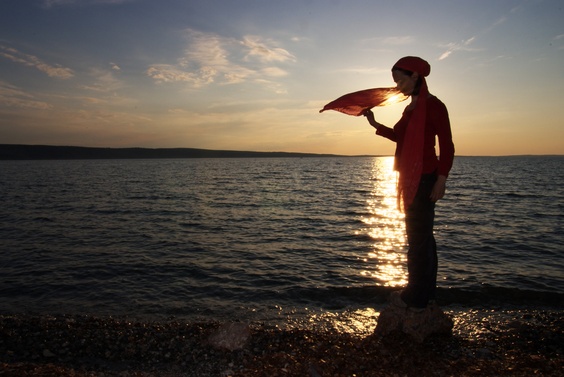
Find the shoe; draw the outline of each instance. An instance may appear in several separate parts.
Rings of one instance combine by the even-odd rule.
[[[390,303],[400,308],[407,308],[407,304],[402,300],[401,295],[402,291],[401,290],[399,291],[395,291],[390,294]]]

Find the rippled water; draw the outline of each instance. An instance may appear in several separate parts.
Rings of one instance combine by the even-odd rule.
[[[0,212],[0,264],[3,268],[0,283],[0,311],[69,312],[104,314],[169,315],[188,317],[242,317],[269,318],[277,313],[299,313],[317,308],[336,309],[378,306],[393,287],[406,283],[406,254],[403,215],[396,210],[395,181],[391,158],[336,158],[332,158],[21,161],[0,161],[0,192],[3,202]],[[436,236],[439,247],[439,297],[449,302],[468,302],[487,295],[505,300],[537,298],[552,302],[564,296],[564,238],[562,232],[564,197],[564,157],[459,157],[449,179],[447,196],[437,207]]]

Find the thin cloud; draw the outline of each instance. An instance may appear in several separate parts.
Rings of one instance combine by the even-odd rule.
[[[114,72],[106,70],[98,69],[92,69],[89,76],[93,77],[93,83],[89,85],[85,85],[84,89],[90,90],[98,92],[110,92],[115,91],[119,89],[123,86],[121,81],[115,78]]]
[[[221,67],[226,67],[231,64],[227,58],[228,52],[225,47],[230,41],[229,39],[223,38],[215,34],[210,34],[196,31],[191,29],[187,31],[187,37],[189,45],[185,51],[185,55],[179,61],[180,65],[187,67],[193,65]]]
[[[564,39],[564,34],[561,34],[554,37],[553,40],[554,41],[561,44]],[[559,45],[557,48],[558,50],[562,50],[564,49],[564,45]],[[552,43],[551,44],[552,46]]]
[[[449,43],[441,47],[446,47],[446,51],[445,51],[440,55],[439,60],[443,60],[451,56],[454,52],[461,51],[477,51],[480,49],[471,48],[470,45],[479,37],[473,36],[469,38],[460,42]],[[507,16],[501,16],[488,27],[479,34],[481,36],[485,35],[489,33],[499,26],[507,21]],[[513,13],[519,8],[517,7],[513,9],[512,8],[511,13]]]
[[[255,82],[263,86],[268,88],[272,91],[277,94],[286,94],[288,93],[286,89],[280,84],[276,82],[269,80],[261,78],[257,78],[259,79],[255,79]]]
[[[411,44],[414,42],[414,38],[411,36],[390,36],[392,37],[388,37],[380,38],[380,42],[386,45],[394,45],[392,46],[407,45]]]
[[[34,68],[46,74],[51,77],[62,79],[68,79],[73,77],[74,73],[72,69],[63,67],[59,65],[51,65],[42,61],[42,60],[35,56],[23,53],[13,48],[1,45],[0,46],[0,56],[19,64]]]
[[[164,83],[185,82],[191,84],[193,87],[198,88],[213,82],[214,78],[217,74],[216,70],[203,68],[193,72],[187,72],[174,65],[162,64],[152,65],[147,71],[147,75],[158,83]]]
[[[503,16],[501,17],[493,23],[491,27],[486,30],[486,32],[488,32],[492,30],[496,27],[506,22],[507,21],[507,17],[505,16]]]
[[[186,32],[188,44],[183,56],[177,60],[177,64],[152,64],[147,71],[147,75],[160,83],[183,82],[188,83],[197,88],[213,83],[222,84],[234,84],[252,80],[256,82],[262,82],[260,78],[286,76],[287,72],[274,64],[295,62],[296,58],[288,51],[278,46],[272,41],[266,41],[256,36],[247,36],[240,40],[220,36],[216,34],[197,31],[189,28]]]
[[[261,70],[261,71],[265,76],[274,77],[280,77],[287,76],[288,72],[280,68],[276,67],[268,67]]]
[[[285,49],[273,46],[268,46],[274,42],[262,41],[260,37],[254,36],[247,36],[243,38],[242,45],[248,49],[247,58],[248,59],[256,57],[262,62],[283,62],[290,61],[295,62],[296,58]]]
[[[443,52],[439,58],[439,60],[443,60],[447,58],[453,53],[457,51],[474,51],[478,50],[470,47],[470,46],[476,39],[476,37],[472,37],[467,39],[460,42],[453,43],[449,43],[443,47],[446,47],[446,51]]]
[[[2,81],[0,81],[0,104],[6,107],[11,107],[31,109],[36,109],[43,110],[48,109],[52,107],[51,105],[45,102],[38,100],[32,95],[24,91],[17,87]]]

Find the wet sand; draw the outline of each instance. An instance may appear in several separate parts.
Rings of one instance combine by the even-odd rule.
[[[564,376],[564,311],[553,309],[479,309],[446,307],[445,311],[455,320],[453,335],[432,337],[420,345],[402,334],[394,334],[382,339],[371,335],[378,316],[361,319],[364,323],[361,330],[341,325],[347,321],[336,316],[330,325],[322,319],[317,323],[312,320],[285,327],[256,323],[250,324],[251,335],[243,349],[232,351],[213,348],[207,338],[222,324],[215,322],[187,323],[180,320],[144,321],[119,317],[24,315],[0,315],[0,376],[106,376],[161,376],[165,377],[186,376],[400,376]]]

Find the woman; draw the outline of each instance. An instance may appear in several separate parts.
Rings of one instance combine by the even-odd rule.
[[[435,202],[444,197],[446,181],[453,162],[454,148],[447,109],[437,97],[429,94],[425,78],[430,72],[430,65],[421,58],[408,56],[399,60],[392,68],[392,75],[397,87],[402,93],[411,97],[411,102],[404,111],[402,116],[393,129],[376,122],[372,111],[368,110],[364,113],[370,125],[376,128],[376,134],[396,142],[395,169],[399,171],[398,190],[398,200],[405,212],[406,229],[409,247],[407,259],[408,271],[408,283],[404,290],[392,293],[392,302],[401,307],[409,307],[416,311],[424,309],[430,301],[435,299],[437,268],[437,255],[433,229]],[[440,158],[435,153],[435,137],[439,138]]]

